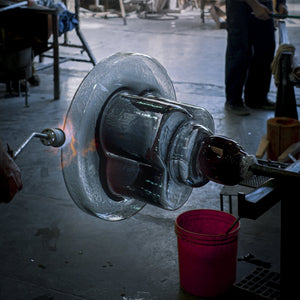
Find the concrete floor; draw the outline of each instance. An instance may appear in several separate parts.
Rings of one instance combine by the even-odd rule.
[[[200,208],[219,209],[219,196],[222,186],[211,182],[199,189],[195,189],[186,204],[176,211],[167,211],[148,205],[132,218],[114,223],[101,220],[83,213],[72,201],[65,186],[60,165],[60,152],[44,146],[36,139],[29,144],[16,160],[21,169],[24,186],[11,203],[0,205],[0,299],[123,299],[198,299],[180,290],[176,238],[174,230],[174,221],[179,214],[188,210]],[[167,70],[174,83],[178,100],[205,107],[214,117],[217,134],[222,134],[237,140],[250,155],[255,153],[262,135],[266,133],[266,121],[274,116],[274,112],[254,111],[247,117],[239,117],[224,112],[224,58],[226,46],[226,30],[217,29],[213,20],[208,16],[205,24],[200,23],[199,10],[181,12],[175,20],[156,21],[138,19],[133,12],[128,18],[126,27],[120,18],[104,18],[81,15],[81,28],[95,56],[98,61],[116,52],[122,51],[139,52],[155,57]],[[31,133],[45,128],[61,126],[76,89],[93,65],[79,62],[61,63],[61,100],[53,101],[53,77],[51,68],[39,72],[42,84],[38,87],[30,87],[29,108],[24,108],[24,98],[4,98],[5,86],[0,84],[0,135],[3,141],[16,150]],[[255,221],[242,220],[239,242],[239,256],[251,253],[260,259],[272,263],[271,270],[280,271],[280,203]],[[300,20],[287,21],[290,40],[297,48],[298,57],[300,53]],[[237,281],[257,267],[251,263],[238,262]],[[276,89],[273,83],[269,98],[276,100]],[[291,12],[296,13],[300,11],[294,0]],[[300,89],[295,89],[298,103],[300,100]],[[69,39],[78,43],[73,31]],[[68,48],[61,48],[61,52],[67,52]]]

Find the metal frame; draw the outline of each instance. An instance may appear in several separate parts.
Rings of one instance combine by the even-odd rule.
[[[280,75],[279,73],[280,78],[280,82],[278,86],[277,92],[275,113],[275,117],[288,117],[298,119],[297,107],[294,89],[293,83],[290,80],[291,67],[293,58],[293,52],[282,52],[280,59]],[[279,44],[290,44],[287,30],[285,22],[281,20],[279,23]]]
[[[295,242],[290,238],[297,229],[298,216],[296,215],[298,211],[293,205],[298,199],[297,198],[299,194],[297,183],[297,181],[280,179],[269,178],[259,187],[253,189],[247,194],[241,192],[237,194],[238,202],[238,217],[255,220],[271,208],[280,201],[281,203],[281,218],[280,247],[280,287],[281,299],[288,299],[288,293],[293,294],[292,290],[298,287],[292,283],[292,281],[294,275],[291,271],[295,259],[292,253],[291,253],[295,246]],[[285,169],[291,172],[300,173],[300,159],[284,168]],[[223,197],[225,194],[220,193],[220,202],[221,210],[224,210],[223,201]],[[229,198],[229,206],[231,206],[231,201],[233,194],[233,192]],[[283,166],[279,162],[280,167]],[[240,190],[242,190],[242,186],[240,186]]]
[[[97,62],[91,50],[80,29],[79,8],[80,10],[80,0],[75,0],[75,16],[78,22],[78,26],[75,29],[78,37],[82,45],[74,44],[70,44],[68,41],[68,35],[66,32],[64,35],[64,42],[59,44],[58,36],[59,38],[58,27],[58,15],[56,11],[50,9],[46,12],[52,14],[52,22],[53,40],[51,44],[50,42],[48,50],[53,49],[53,55],[44,54],[40,55],[40,61],[44,57],[54,58],[53,66],[54,84],[54,99],[57,100],[60,98],[60,79],[59,64],[68,61],[74,61],[92,63],[94,67]],[[87,53],[89,60],[85,59],[81,59],[69,57],[61,57],[59,54],[59,46],[77,48],[81,49]],[[46,68],[52,66],[52,63],[35,68],[38,70],[41,70]]]

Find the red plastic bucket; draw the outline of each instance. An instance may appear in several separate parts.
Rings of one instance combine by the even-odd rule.
[[[185,212],[178,216],[176,220],[175,229],[177,236],[179,265],[180,281],[181,287],[187,292],[194,295],[204,297],[213,297],[227,292],[235,282],[236,276],[237,254],[238,243],[239,221],[227,235],[226,232],[236,219],[234,216],[225,212],[214,210],[200,209]]]

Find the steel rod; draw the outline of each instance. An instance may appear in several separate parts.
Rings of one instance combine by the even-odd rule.
[[[268,166],[266,166],[258,164],[254,164],[249,167],[249,171],[250,171],[257,175],[262,175],[267,177],[279,179],[284,180],[282,179],[289,180],[300,180],[300,175],[299,173],[283,169],[276,168]]]
[[[287,15],[281,14],[271,13],[270,15],[275,18],[282,19],[291,18],[296,19],[300,19],[300,16],[298,15]]]
[[[285,21],[279,21],[279,43],[282,44],[290,44],[287,30]]]
[[[31,134],[25,141],[17,150],[14,154],[13,157],[13,159],[16,159],[17,157],[21,152],[34,137],[42,138],[47,139],[49,138],[47,134],[37,133],[39,132],[35,132]]]

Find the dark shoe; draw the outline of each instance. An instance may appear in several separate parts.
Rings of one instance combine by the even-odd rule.
[[[28,79],[28,82],[33,86],[39,86],[40,84],[40,79],[38,75],[34,75]]]
[[[233,105],[226,102],[225,105],[225,109],[228,111],[233,113],[237,115],[244,116],[249,115],[250,113],[249,109],[243,104],[237,105]]]
[[[260,103],[256,104],[247,103],[247,106],[253,109],[271,110],[273,110],[275,109],[275,103],[271,101],[268,99],[266,99],[266,100]]]

